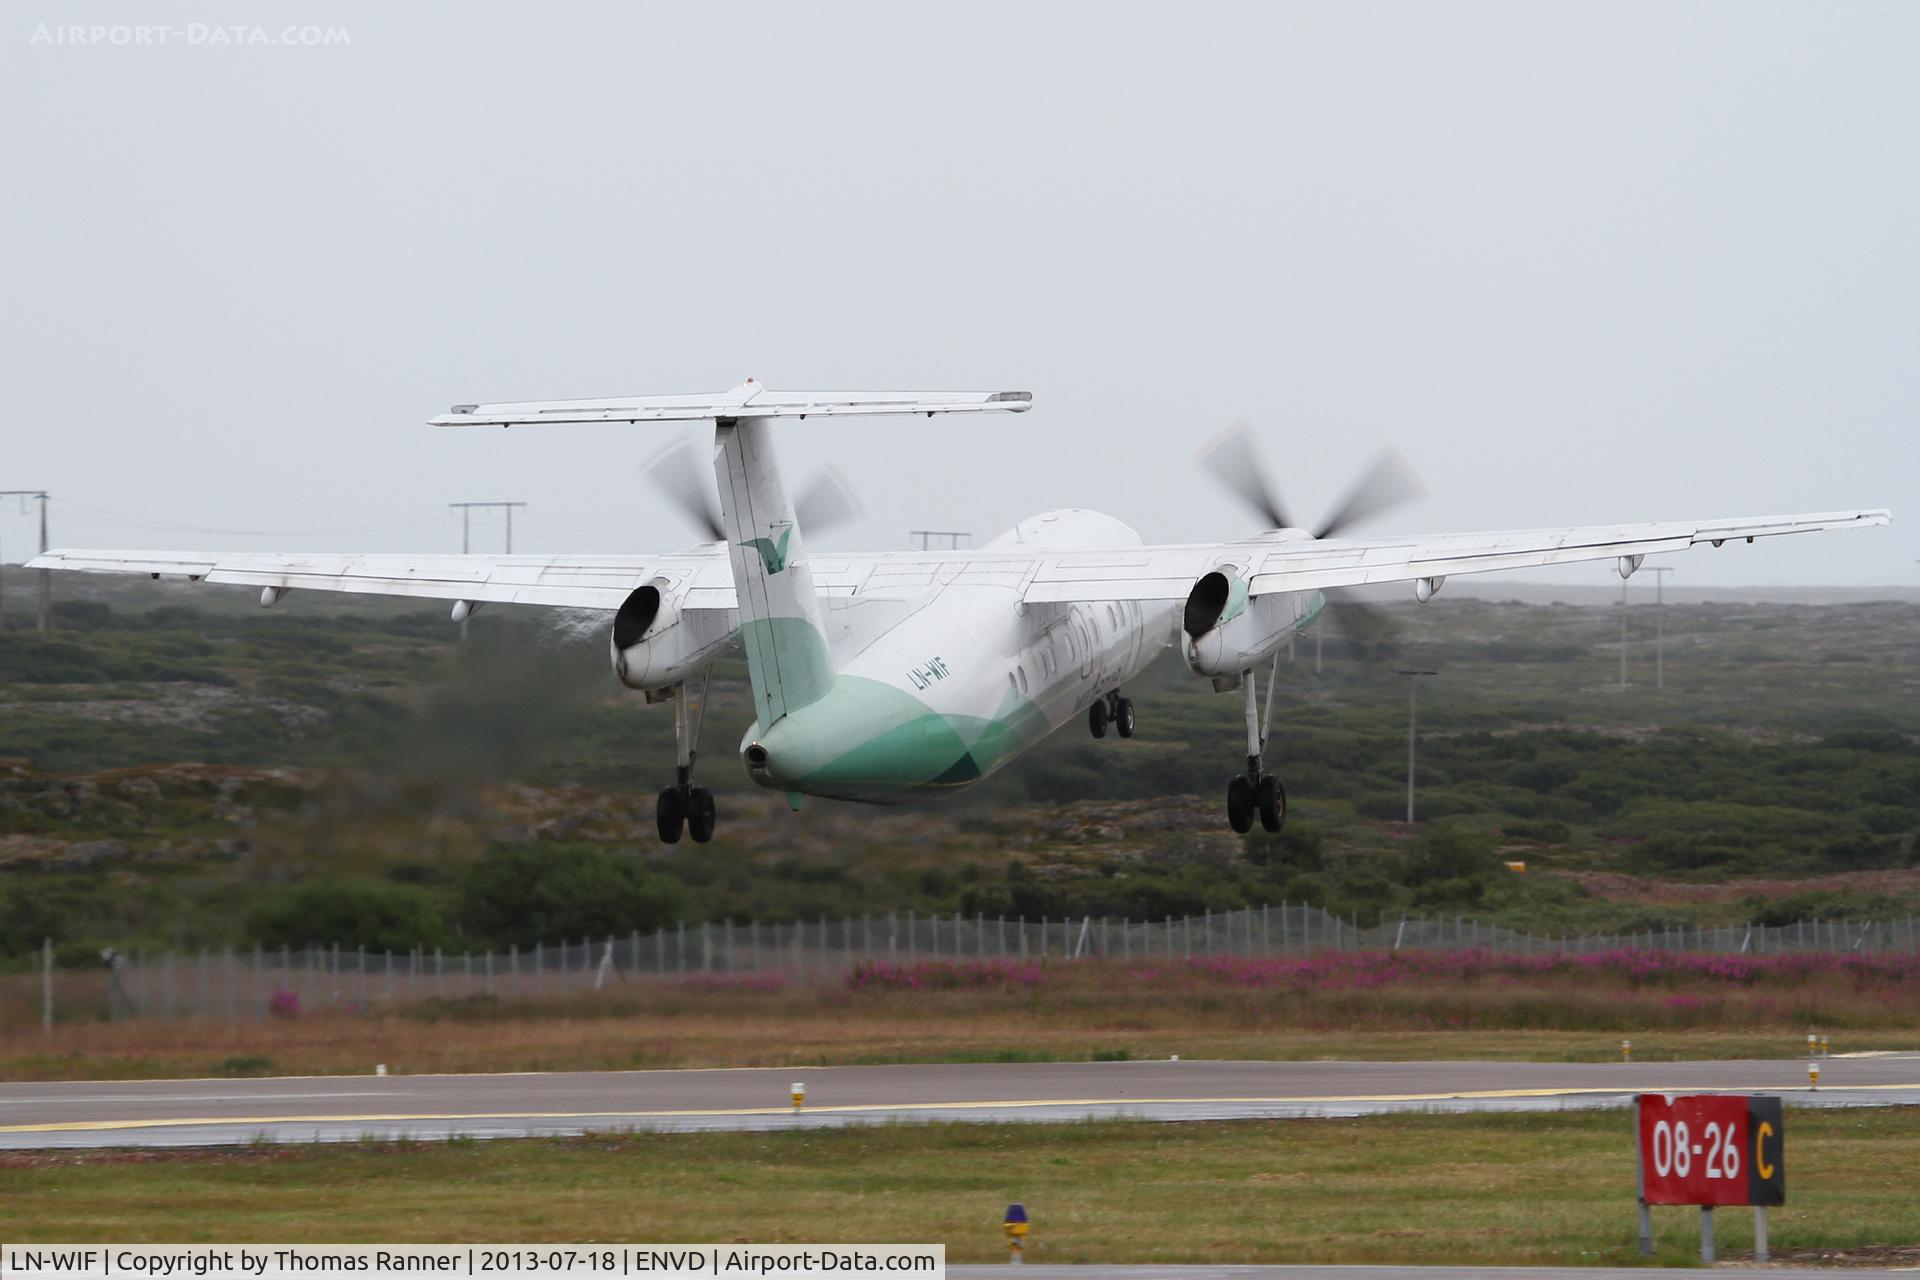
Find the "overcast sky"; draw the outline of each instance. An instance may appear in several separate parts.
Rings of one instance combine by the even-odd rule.
[[[53,490],[56,545],[457,551],[456,499],[522,499],[519,551],[665,550],[693,539],[653,502],[637,471],[671,428],[436,429],[422,421],[454,402],[724,389],[750,374],[778,388],[1029,388],[1036,407],[1023,417],[792,424],[781,441],[790,480],[836,462],[866,499],[869,517],[818,545],[894,548],[912,526],[995,533],[1026,513],[1069,504],[1109,511],[1155,542],[1240,536],[1252,528],[1190,465],[1197,446],[1231,419],[1252,420],[1292,508],[1310,520],[1384,442],[1412,459],[1433,495],[1372,528],[1437,531],[1892,506],[1894,529],[1697,552],[1673,561],[1691,583],[1913,583],[1920,554],[1915,352],[1920,352],[1920,4],[898,4],[415,6],[331,2],[71,4],[24,0],[0,28],[0,117],[7,136],[1,486]],[[171,28],[164,44],[73,43],[65,26],[138,22]],[[0,513],[0,555],[16,560],[32,524],[10,503]],[[290,23],[344,30],[349,44],[279,44]],[[215,42],[212,26],[258,25],[268,45]]]

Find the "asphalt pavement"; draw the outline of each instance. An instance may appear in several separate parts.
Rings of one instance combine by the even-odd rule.
[[[1022,1064],[956,1064],[457,1075],[391,1075],[0,1084],[0,1149],[217,1145],[249,1142],[562,1135],[592,1130],[757,1130],[897,1121],[1055,1121],[1110,1117],[1170,1121],[1353,1116],[1409,1111],[1516,1111],[1624,1107],[1637,1092],[1779,1092],[1792,1107],[1920,1104],[1920,1053],[1823,1059],[1819,1089],[1810,1090],[1804,1061],[1782,1060],[1655,1063],[1154,1061]],[[796,1111],[788,1097],[795,1081],[805,1086],[805,1105]]]

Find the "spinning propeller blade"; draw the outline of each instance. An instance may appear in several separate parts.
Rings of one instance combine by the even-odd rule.
[[[1335,508],[1312,532],[1316,539],[1335,536],[1349,527],[1407,502],[1426,496],[1427,490],[1404,457],[1390,447],[1381,453]]]
[[[1267,483],[1254,446],[1249,425],[1243,420],[1230,425],[1204,447],[1199,456],[1200,464],[1222,485],[1237,496],[1262,520],[1264,528],[1283,528],[1291,525],[1274,489]]]
[[[667,446],[646,463],[642,470],[666,505],[710,541],[724,541],[726,536],[711,471],[703,465],[696,442],[689,439]],[[863,515],[865,508],[837,468],[828,467],[797,495],[794,505],[796,519],[810,533],[827,530]]]

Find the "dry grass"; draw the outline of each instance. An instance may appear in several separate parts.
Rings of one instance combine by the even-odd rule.
[[[1036,1219],[1030,1258],[1055,1262],[1590,1264],[1632,1262],[1635,1227],[1631,1128],[1624,1112],[1159,1125],[1145,1124],[891,1126],[760,1134],[605,1135],[588,1139],[239,1149],[231,1152],[95,1152],[0,1156],[0,1239],[26,1241],[942,1241],[954,1262],[1002,1259],[998,1221],[1007,1202],[1024,1201]],[[1911,1192],[1910,1155],[1920,1144],[1920,1109],[1790,1113],[1788,1204],[1770,1215],[1776,1258],[1886,1258],[1920,1239],[1920,1203]],[[1692,1210],[1656,1210],[1661,1262],[1684,1265],[1698,1243]],[[1718,1215],[1722,1258],[1739,1259],[1751,1248],[1751,1215],[1732,1209]]]
[[[1000,970],[924,966],[823,985],[693,979],[535,1000],[482,997],[238,1023],[159,1021],[62,1025],[47,1039],[29,1024],[0,1037],[0,1075],[12,1079],[360,1073],[380,1062],[406,1073],[1134,1057],[1609,1060],[1629,1036],[1639,1059],[1794,1056],[1814,1027],[1832,1034],[1834,1051],[1920,1048],[1920,982],[1903,968],[1820,963],[1796,972],[1748,969],[1719,960],[1697,966],[1564,969],[1523,957],[1419,963],[1404,958],[1352,956],[1289,966],[1230,960],[1159,966],[1065,963]]]

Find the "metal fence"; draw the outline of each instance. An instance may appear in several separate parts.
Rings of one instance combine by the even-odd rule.
[[[1894,921],[1803,921],[1788,925],[1676,926],[1633,933],[1539,934],[1465,917],[1392,919],[1367,927],[1310,906],[1285,904],[1153,921],[1092,917],[1037,919],[895,913],[774,924],[718,922],[504,950],[375,949],[354,945],[109,953],[101,964],[57,969],[49,945],[40,974],[0,978],[0,1029],[16,1030],[35,1012],[42,1023],[139,1018],[240,1020],[326,1011],[362,1012],[395,1002],[482,997],[525,999],[615,990],[630,982],[774,975],[785,981],[839,981],[858,962],[913,964],[930,961],[1182,960],[1198,956],[1305,957],[1333,951],[1479,951],[1503,955],[1573,955],[1617,950],[1763,955],[1792,953],[1920,955],[1920,926],[1913,917]]]

